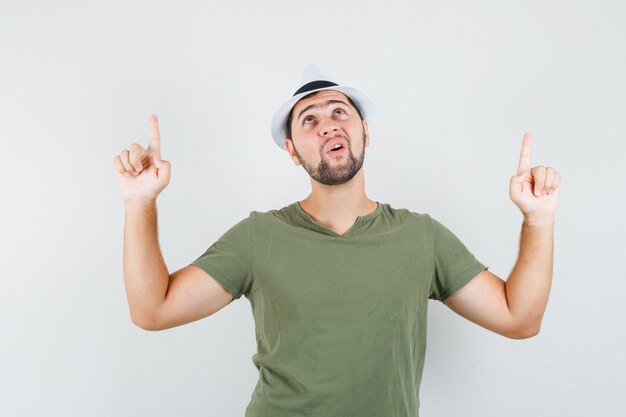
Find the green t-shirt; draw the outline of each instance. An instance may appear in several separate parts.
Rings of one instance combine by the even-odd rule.
[[[257,353],[251,358],[259,373],[259,378],[245,412],[246,417],[290,417],[297,416],[334,417],[418,417],[420,385],[425,354],[428,298],[443,301],[488,267],[479,262],[453,233],[429,215],[393,208],[383,202],[370,214],[359,217],[343,236],[314,221],[296,202],[278,210],[253,212],[226,232],[198,258],[191,263],[206,271],[238,299],[243,295],[250,301],[255,322]]]

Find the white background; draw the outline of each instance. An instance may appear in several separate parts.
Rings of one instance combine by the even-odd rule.
[[[178,1],[0,1],[0,221],[1,279],[0,300],[0,416],[243,416],[258,375],[251,358],[256,348],[250,302],[243,297],[209,318],[161,332],[148,332],[131,324],[122,273],[124,211],[112,158],[135,141],[147,147],[149,114],[156,113],[161,123],[162,157],[172,163],[172,181],[158,198],[160,244],[170,272],[180,269],[204,252],[223,232],[254,210],[266,212],[304,198],[310,191],[309,177],[270,138],[270,120],[275,109],[293,92],[288,91],[299,69],[312,62],[329,68],[342,82],[368,93],[378,110],[364,164],[368,197],[432,216],[448,226],[491,271],[506,280],[517,257],[521,213],[508,197],[509,178],[515,174],[524,131],[534,134],[532,165],[552,166],[563,176],[555,230],[554,280],[540,335],[526,340],[509,340],[461,318],[439,302],[430,301],[428,351],[420,395],[422,417],[480,416],[484,417],[623,416],[626,412],[623,399],[625,270],[624,169],[626,117],[626,4],[622,1],[388,1]]]

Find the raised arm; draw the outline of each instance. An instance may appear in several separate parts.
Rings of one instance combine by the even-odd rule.
[[[170,176],[170,162],[161,160],[160,149],[160,137],[157,116],[151,115],[149,128],[150,140],[147,150],[135,143],[131,145],[130,150],[124,150],[113,159],[116,168],[125,209],[124,252],[123,257],[124,277],[131,318],[134,324],[147,330],[160,330],[197,320],[212,314],[229,303],[233,296],[206,272],[194,266],[188,266],[170,275],[163,258],[158,242],[156,198],[169,182]]]
[[[531,137],[528,132],[524,137],[517,174],[510,179],[510,198],[520,209],[524,217],[521,233],[518,259],[506,282],[486,269],[456,293],[444,300],[445,304],[460,315],[490,330],[508,337],[518,339],[534,336],[539,332],[542,320],[547,304],[551,287],[553,267],[553,230],[559,192],[560,174],[549,167],[538,166],[530,169]]]

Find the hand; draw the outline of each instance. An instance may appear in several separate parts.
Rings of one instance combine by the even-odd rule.
[[[171,168],[169,161],[160,160],[160,138],[157,115],[151,115],[149,123],[149,144],[147,150],[136,143],[130,144],[130,150],[124,150],[114,157],[114,164],[117,171],[122,197],[125,203],[130,202],[153,202],[161,191],[169,184]]]
[[[559,185],[561,177],[559,173],[550,167],[538,166],[530,168],[530,157],[531,153],[532,137],[530,133],[526,133],[524,136],[518,168],[517,175],[511,177],[510,184],[510,197],[523,213],[525,220],[531,220],[537,222],[553,221],[557,207],[559,194]]]

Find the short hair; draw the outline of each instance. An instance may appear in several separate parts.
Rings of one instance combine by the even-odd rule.
[[[291,125],[293,112],[293,108],[295,108],[295,103],[289,114],[286,128],[287,138],[292,139],[292,132]],[[340,92],[346,96],[349,102],[356,110],[358,114],[360,119],[363,120],[363,118],[360,110],[350,98],[349,96],[342,92]],[[306,99],[314,96],[321,92],[327,90],[320,90],[313,92],[304,96],[298,101]]]

